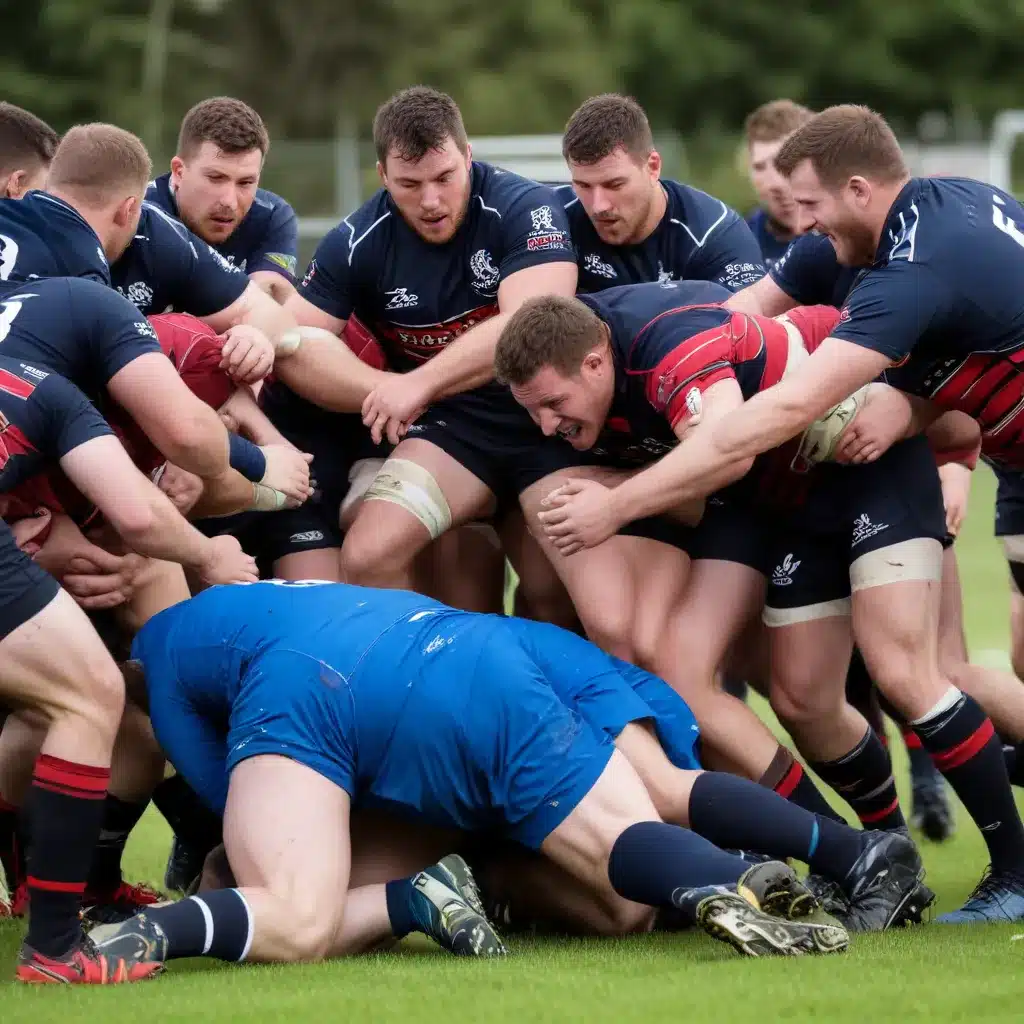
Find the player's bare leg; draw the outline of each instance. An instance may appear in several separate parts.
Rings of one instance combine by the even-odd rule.
[[[519,579],[515,597],[514,614],[525,618],[552,623],[575,632],[582,630],[576,610],[566,588],[549,558],[528,528],[521,510],[515,509],[506,513],[498,526],[502,547]]]
[[[427,441],[413,438],[401,441],[371,485],[347,534],[341,552],[341,569],[344,581],[359,585],[396,589],[414,589],[414,561],[430,542],[452,527],[482,518],[494,510],[494,496],[482,482],[439,447]]]
[[[472,612],[502,614],[505,577],[505,558],[493,527],[487,523],[470,523],[450,530],[438,538],[417,556],[414,579],[415,589],[453,607]]]
[[[630,930],[639,930],[645,922],[653,923],[652,907],[676,907],[716,938],[722,939],[749,956],[837,951],[845,948],[849,938],[838,922],[816,923],[809,920],[781,920],[763,912],[761,906],[795,916],[818,909],[816,902],[785,865],[774,862],[748,869],[746,862],[715,847],[692,832],[661,821],[640,778],[623,755],[616,751],[592,789],[544,841],[540,851],[593,890],[607,906],[619,906],[615,916]]]
[[[141,979],[159,971],[158,963],[129,967],[116,958],[99,957],[82,935],[79,917],[81,898],[99,830],[109,776],[111,753],[124,702],[121,674],[83,612],[65,592],[60,590],[46,606],[0,641],[0,688],[7,702],[38,708],[48,719],[49,727],[38,758],[25,807],[30,838],[28,887],[30,896],[29,928],[18,966],[18,979],[26,982],[103,983]]]
[[[399,937],[414,929],[430,933],[454,952],[481,955],[505,951],[485,920],[468,904],[440,866],[393,883],[364,886],[349,893],[351,854],[349,834],[350,798],[343,789],[310,768],[278,755],[262,755],[242,761],[232,771],[224,817],[225,850],[238,888],[213,890],[168,907],[156,908],[119,925],[101,926],[93,931],[98,948],[115,951],[135,962],[203,955],[235,961],[298,962],[360,952],[395,934]]]

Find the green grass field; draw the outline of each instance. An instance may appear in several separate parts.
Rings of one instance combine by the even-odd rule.
[[[701,935],[643,937],[627,941],[517,941],[508,960],[496,963],[457,962],[423,944],[410,942],[398,953],[305,967],[238,967],[198,961],[176,963],[157,981],[117,991],[30,989],[0,983],[0,1018],[4,1022],[94,1021],[109,1024],[184,1021],[408,1021],[446,1020],[531,1022],[675,1020],[743,1024],[813,1020],[831,1022],[940,1020],[944,1022],[1019,1019],[1023,945],[1013,940],[1024,925],[953,928],[928,926],[906,932],[856,938],[846,956],[786,961],[748,961]],[[958,545],[972,652],[988,660],[1007,650],[1008,606],[1005,567],[992,534],[993,479],[981,468],[966,533]],[[958,836],[946,846],[923,845],[930,883],[939,895],[938,912],[957,906],[977,881],[986,859],[980,837],[961,812]],[[129,846],[125,864],[130,877],[155,881],[161,877],[169,836],[161,818],[151,811]],[[19,925],[0,922],[0,972],[9,977],[21,932]],[[907,779],[901,747],[896,743],[900,779]]]

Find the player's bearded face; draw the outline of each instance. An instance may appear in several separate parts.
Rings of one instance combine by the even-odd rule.
[[[561,436],[579,450],[590,449],[597,441],[610,409],[614,387],[614,372],[608,354],[590,353],[577,374],[567,376],[551,366],[546,366],[525,385],[511,387],[514,398],[527,410],[546,436]]]
[[[643,161],[639,161],[620,148],[600,160],[590,164],[570,163],[573,187],[601,240],[608,244],[618,245],[642,242],[655,229],[659,218],[656,203],[661,193],[659,179],[661,162],[659,154],[653,152]]]
[[[865,266],[873,261],[877,244],[875,233],[866,216],[864,197],[846,185],[837,189],[826,188],[818,178],[808,160],[795,169],[790,178],[790,183],[799,211],[798,231],[803,232],[814,230],[826,235],[832,243],[839,263],[848,266]]]
[[[206,141],[186,161],[177,155],[171,162],[171,183],[180,215],[189,228],[210,244],[220,244],[229,237],[249,211],[254,200],[264,157],[259,149],[231,154],[221,151],[214,143]]]
[[[384,165],[378,164],[378,175],[405,220],[424,240],[436,244],[447,242],[452,238],[463,220],[468,206],[471,184],[471,155],[468,145],[464,154],[450,136],[441,148],[430,150],[418,160],[406,160],[394,151],[389,154]]]

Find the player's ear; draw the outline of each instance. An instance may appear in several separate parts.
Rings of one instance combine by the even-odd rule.
[[[180,181],[181,174],[185,166],[184,162],[179,156],[175,155],[170,162],[170,168],[172,181],[177,185]]]
[[[472,159],[472,148],[471,144],[467,140],[466,147],[466,152],[465,159],[467,168],[471,167]]]
[[[132,195],[125,198],[117,207],[114,213],[114,222],[119,227],[125,227],[138,220],[140,205],[140,197]]]
[[[384,188],[388,188],[385,168],[379,160],[376,163],[376,171],[381,184]]]
[[[871,186],[867,179],[859,175],[855,175],[849,179],[847,186],[847,191],[853,201],[859,206],[866,206],[870,201],[872,193]]]
[[[646,162],[647,170],[653,179],[659,179],[662,166],[662,159],[657,150],[652,150],[648,156]]]

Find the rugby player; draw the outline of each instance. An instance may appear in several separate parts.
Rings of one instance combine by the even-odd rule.
[[[0,198],[11,199],[20,199],[29,191],[43,188],[48,167],[59,141],[59,136],[51,127],[28,111],[4,101],[0,101]]]
[[[300,379],[295,358],[282,361],[280,375],[291,390],[270,388],[264,406],[281,431],[308,450],[307,434],[340,433],[361,458],[374,455],[357,420],[324,420],[309,403],[340,412],[361,411],[375,443],[385,439],[399,445],[372,484],[346,533],[343,549],[336,517],[337,499],[347,491],[349,462],[339,459],[339,445],[314,449],[314,472],[322,488],[336,493],[319,521],[308,521],[299,511],[286,514],[298,529],[289,547],[298,556],[341,549],[340,568],[346,580],[382,586],[411,587],[414,558],[449,529],[515,507],[516,483],[528,460],[552,458],[558,446],[537,449],[533,426],[505,389],[492,384],[493,347],[502,324],[524,298],[552,290],[570,296],[576,288],[577,270],[561,203],[549,188],[473,160],[460,113],[452,98],[425,86],[398,92],[378,110],[373,129],[382,189],[322,240],[295,297],[285,305],[301,323],[339,335],[356,316],[381,343],[393,373],[385,375],[360,363],[344,345],[326,346],[322,357],[311,362],[305,338],[296,359],[306,356],[307,375]],[[288,565],[287,576],[335,578],[339,572],[321,559]],[[525,585],[529,574],[516,564]]]
[[[788,99],[776,99],[763,104],[750,113],[744,122],[746,167],[760,205],[746,220],[759,245],[765,265],[770,267],[780,259],[799,231],[797,207],[792,198],[788,182],[775,168],[774,157],[788,136],[813,116],[813,111]]]
[[[132,651],[145,674],[151,716],[160,743],[212,809],[224,812],[225,850],[240,888],[215,891],[92,932],[98,948],[140,963],[206,954],[229,960],[305,960],[357,952],[386,938],[423,930],[457,954],[492,955],[505,949],[482,913],[471,877],[460,868],[463,885],[437,871],[346,893],[350,869],[349,820],[352,806],[384,807],[437,826],[467,830],[497,828],[516,841],[543,854],[597,893],[620,904],[636,928],[651,918],[653,906],[677,906],[708,931],[748,954],[830,952],[846,947],[847,934],[835,921],[773,918],[740,894],[754,891],[781,913],[815,905],[789,868],[775,862],[753,868],[689,831],[661,822],[637,774],[609,740],[588,728],[559,699],[503,617],[471,615],[411,593],[326,584],[271,581],[248,587],[215,588],[156,617],[137,635]]]
[[[855,638],[882,693],[906,717],[983,832],[993,860],[993,872],[965,908],[944,920],[1015,919],[1024,911],[1024,885],[1017,873],[1024,865],[1024,835],[993,726],[980,706],[945,679],[935,660],[945,519],[935,462],[923,437],[893,446],[871,477],[854,471],[869,467],[810,466],[830,454],[826,436],[810,432],[773,455],[782,472],[756,471],[764,497],[785,514],[770,543],[777,554],[766,603],[766,623],[773,628],[772,688],[778,711],[818,769],[851,803],[883,818],[899,808],[886,753],[865,720],[844,701],[842,686],[831,685],[839,651],[844,676],[849,653],[851,604]],[[643,285],[597,299],[567,303],[552,298],[530,304],[510,323],[498,347],[498,371],[547,431],[564,430],[580,448],[595,443],[618,387],[629,416],[653,420],[662,436],[687,437],[664,457],[611,490],[591,481],[572,481],[550,497],[543,525],[563,555],[604,541],[622,523],[660,512],[700,493],[685,473],[693,463],[715,469],[700,478],[712,491],[748,472],[752,460],[714,462],[705,456],[729,411],[803,372],[840,318],[834,308],[794,310],[783,323],[711,307],[674,308]],[[838,413],[848,420],[861,398],[853,395]],[[788,507],[801,491],[806,499],[799,513]],[[757,513],[749,525],[755,530],[764,517]]]
[[[271,140],[259,114],[242,101],[227,97],[216,97],[199,102],[187,112],[180,127],[176,155],[172,158],[169,172],[150,182],[146,199],[180,221],[280,304],[294,294],[298,244],[297,218],[288,201],[258,185]]]
[[[49,726],[27,801],[30,927],[18,961],[17,978],[25,982],[106,984],[138,979],[153,972],[101,955],[83,938],[79,921],[80,904],[97,839],[109,774],[110,754],[123,707],[123,687],[113,661],[83,613],[53,579],[17,548],[9,529],[0,526],[4,588],[0,661],[0,683],[5,703],[35,708],[47,718]],[[167,499],[135,468],[101,416],[81,392],[58,375],[6,356],[0,358],[0,487],[4,490],[58,462],[71,481],[101,509],[126,542],[142,553],[189,565],[208,583],[255,580],[255,565],[233,539],[208,540],[183,520]]]

